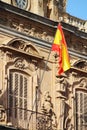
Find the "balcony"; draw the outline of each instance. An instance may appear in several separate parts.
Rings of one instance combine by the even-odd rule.
[[[52,115],[51,111],[49,114],[48,114],[44,112],[40,113],[35,111],[23,109],[24,108],[19,108],[15,107],[17,108],[12,108],[7,110],[7,119],[8,117],[7,122],[8,122],[7,125],[10,121],[10,124],[12,124],[11,129],[14,128],[17,130],[57,130],[53,127],[55,127],[52,122],[53,122]]]

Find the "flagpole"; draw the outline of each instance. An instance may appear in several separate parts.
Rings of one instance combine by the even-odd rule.
[[[37,87],[37,93],[38,95],[39,91],[41,93],[40,89],[43,78],[46,70],[47,64],[51,53],[51,49],[50,51],[47,58],[44,70],[40,81],[38,86],[40,87]],[[34,107],[37,101],[36,102],[37,99],[37,94],[35,100],[34,103],[33,108],[34,110]]]

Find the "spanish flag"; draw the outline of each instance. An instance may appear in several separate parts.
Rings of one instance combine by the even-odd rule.
[[[70,61],[68,51],[67,46],[64,35],[62,28],[60,23],[59,22],[57,29],[54,40],[52,47],[52,51],[54,51],[58,54],[59,58],[58,64],[59,63],[58,75],[62,75],[61,74],[69,69],[70,69]]]

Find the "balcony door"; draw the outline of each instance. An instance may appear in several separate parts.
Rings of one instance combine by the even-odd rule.
[[[10,71],[9,75],[9,79],[8,94],[8,107],[9,113],[8,111],[9,121],[13,123],[12,124],[16,126],[20,126],[24,128],[27,128],[28,118],[29,118],[28,115],[29,114],[27,110],[29,110],[29,105],[32,105],[30,104],[29,104],[29,100],[32,100],[30,99],[29,98],[29,93],[33,93],[28,91],[31,91],[31,85],[32,87],[30,80],[31,79],[30,76],[22,72],[12,71]]]

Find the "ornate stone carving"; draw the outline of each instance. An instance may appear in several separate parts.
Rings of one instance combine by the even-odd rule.
[[[9,45],[10,46],[17,49],[18,50],[24,50],[25,46],[25,42],[21,40],[15,40],[14,42]]]
[[[66,79],[64,77],[60,77],[62,78],[59,78],[60,87],[59,91],[66,93],[66,89],[68,84]]]
[[[76,85],[79,87],[84,88],[86,88],[87,90],[87,78],[83,77],[81,78],[79,78],[77,82],[81,84]]]
[[[6,124],[7,122],[7,117],[5,109],[1,104],[0,107],[0,124]]]
[[[40,56],[38,49],[31,43],[26,43],[23,41],[16,39],[18,40],[16,40],[10,44],[8,45],[11,47],[15,48],[20,51],[23,51],[24,53],[31,54],[35,55]]]
[[[41,36],[42,39],[45,40],[46,40],[47,36],[47,33],[45,32],[43,32]]]
[[[31,28],[28,33],[30,36],[34,36],[35,38],[35,28]]]
[[[27,22],[27,24],[26,24],[23,22],[22,22],[17,18],[10,17],[9,15],[9,18],[7,14],[5,18],[4,17],[4,13],[3,16],[0,16],[0,23],[9,27],[12,29],[14,29],[18,31],[19,32],[27,34],[26,35],[35,37],[39,39],[43,39],[44,40],[52,43],[54,38],[52,38],[54,37],[49,35],[49,33],[48,35],[46,31],[45,33],[43,28],[42,27],[40,32],[37,27],[36,29],[32,24]],[[52,1],[50,0],[49,1],[48,3]],[[42,31],[43,29],[43,33]]]
[[[52,122],[51,121],[52,125],[53,130],[55,127],[55,130],[56,130],[57,125],[57,121],[56,118],[57,118],[53,110],[53,104],[51,100],[51,97],[48,91],[46,92],[45,92],[44,96],[44,100],[42,106],[42,112],[47,115],[48,115],[50,119]]]
[[[78,60],[72,65],[75,67],[84,71],[87,71],[87,62],[82,60]]]
[[[58,2],[58,6],[61,10],[65,11],[66,7],[66,0],[55,0]]]
[[[20,69],[25,69],[26,68],[25,65],[25,60],[21,58],[20,58],[15,61],[15,65],[14,66]]]
[[[52,112],[53,106],[53,105],[51,101],[51,98],[48,91],[44,94],[44,101],[42,106],[42,110],[44,110],[44,113],[49,114],[50,114],[51,110]]]
[[[9,26],[13,28],[14,29],[18,30],[18,28],[19,24],[17,22],[13,21],[10,23],[9,22]]]
[[[80,87],[87,88],[87,79],[85,78],[86,79],[82,79],[80,83]]]
[[[37,68],[37,61],[36,60],[32,61],[31,61],[28,63],[25,59],[21,58],[16,58],[18,59],[15,59],[14,65],[16,68],[24,70],[24,69],[28,69],[32,71],[35,71]]]
[[[19,24],[19,27],[18,25],[16,29],[20,32],[24,32],[24,25],[23,24]]]
[[[24,49],[24,51],[30,54],[37,55],[39,56],[39,51],[31,44],[27,44]]]

